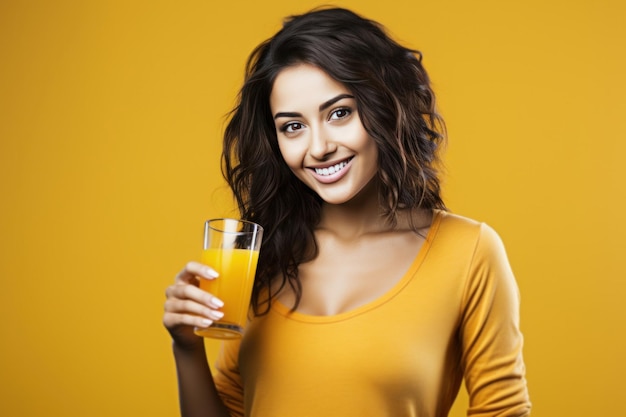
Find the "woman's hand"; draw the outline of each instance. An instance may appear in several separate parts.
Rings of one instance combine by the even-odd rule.
[[[220,319],[224,313],[218,310],[224,303],[214,296],[198,288],[199,278],[216,279],[218,275],[211,267],[195,262],[189,262],[183,270],[179,272],[175,279],[175,283],[166,289],[166,300],[164,308],[163,324],[169,332],[175,344],[181,347],[190,347],[202,342],[202,338],[194,334],[194,327],[204,328],[209,326],[216,320]]]

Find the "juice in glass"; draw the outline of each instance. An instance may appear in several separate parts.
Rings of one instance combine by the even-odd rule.
[[[223,318],[213,323],[210,327],[203,329],[198,328],[194,331],[200,336],[225,339],[237,338],[241,335],[246,322],[259,254],[259,250],[229,248],[211,248],[203,250],[201,259],[203,263],[210,266],[219,273],[219,277],[215,279],[200,279],[200,288],[216,296],[224,302],[224,306],[221,310],[224,314]]]

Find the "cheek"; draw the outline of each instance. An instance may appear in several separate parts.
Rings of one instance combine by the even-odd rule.
[[[301,164],[302,157],[301,156],[301,151],[295,142],[283,141],[279,140],[279,149],[283,158],[288,166],[293,169]]]
[[[373,138],[366,133],[367,132],[362,132],[359,143],[360,143],[360,148],[365,155],[370,159],[378,160],[378,146]]]

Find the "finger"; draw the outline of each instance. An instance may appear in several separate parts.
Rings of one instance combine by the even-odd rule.
[[[214,269],[207,265],[202,264],[197,262],[192,261],[188,262],[184,269],[177,275],[176,280],[177,282],[181,281],[186,282],[194,282],[198,279],[195,277],[199,277],[207,279],[216,279],[219,275]]]
[[[168,299],[191,300],[202,305],[216,309],[223,307],[224,303],[220,299],[209,293],[191,284],[186,284],[180,283],[169,286],[166,290],[166,298]]]
[[[163,319],[163,323],[165,327],[169,329],[173,329],[182,326],[190,326],[204,328],[209,327],[213,322],[213,320],[203,317],[184,314],[169,313],[164,315]]]
[[[167,314],[171,313],[176,314],[188,314],[207,318],[213,320],[220,320],[225,314],[221,311],[212,309],[205,306],[189,300],[170,299],[165,302],[164,309]]]

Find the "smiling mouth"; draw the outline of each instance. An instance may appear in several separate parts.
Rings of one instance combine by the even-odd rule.
[[[314,168],[314,170],[318,175],[323,176],[329,176],[337,173],[347,166],[350,161],[351,161],[352,157],[351,158],[331,166],[323,168]]]

